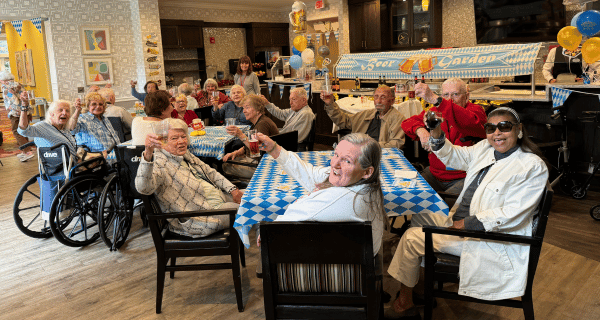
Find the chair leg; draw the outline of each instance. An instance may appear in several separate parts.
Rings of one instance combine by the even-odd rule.
[[[161,313],[162,302],[164,287],[165,275],[166,271],[165,264],[166,262],[158,260],[157,267],[157,283],[156,304],[156,313],[159,314]]]
[[[241,275],[240,264],[240,257],[237,249],[231,253],[232,265],[232,273],[235,290],[237,303],[239,312],[244,312],[244,307],[242,299]]]
[[[170,262],[171,267],[177,266],[176,265],[176,257],[172,257],[170,258],[171,260],[171,264]],[[170,274],[170,278],[173,279],[174,277],[175,271],[171,271]]]
[[[521,297],[522,302],[523,306],[523,309],[525,320],[534,320],[534,311],[531,293],[526,290],[525,295]]]
[[[245,248],[241,240],[240,240],[239,244],[240,254],[240,259],[241,265],[242,267],[246,267],[245,254]]]

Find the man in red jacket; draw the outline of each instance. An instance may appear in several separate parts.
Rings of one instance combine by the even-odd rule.
[[[415,95],[434,105],[430,110],[441,112],[444,121],[441,125],[442,130],[449,141],[455,145],[466,146],[472,145],[471,141],[460,141],[461,138],[468,137],[487,138],[483,125],[488,121],[484,109],[480,106],[469,102],[469,93],[466,83],[458,78],[451,78],[442,83],[442,95],[438,96],[424,83],[415,84]],[[444,191],[457,194],[462,190],[466,173],[461,171],[446,167],[431,151],[429,144],[430,135],[424,122],[425,111],[419,114],[409,118],[402,122],[402,128],[407,136],[414,140],[418,138],[425,150],[429,152],[429,166],[421,174],[435,191]]]

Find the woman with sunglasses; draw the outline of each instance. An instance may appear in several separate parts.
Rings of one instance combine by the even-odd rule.
[[[434,153],[446,166],[466,171],[465,186],[446,220],[441,226],[462,229],[500,232],[531,237],[533,215],[548,180],[548,170],[538,147],[528,138],[527,133],[514,109],[502,107],[491,112],[485,125],[486,139],[470,147],[455,146],[447,140],[439,126],[431,130],[430,144]],[[461,256],[459,275],[459,294],[486,300],[507,299],[523,295],[525,290],[529,252],[529,246],[517,244],[505,244],[497,242],[433,234],[433,245],[437,251]],[[413,289],[418,283],[422,257],[424,253],[424,234],[421,228],[409,228],[402,237],[388,271],[392,277],[401,282],[400,295],[391,308],[396,313],[402,313],[414,308]]]

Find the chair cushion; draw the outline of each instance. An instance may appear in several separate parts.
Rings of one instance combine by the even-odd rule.
[[[435,264],[435,272],[452,273],[458,274],[459,270],[460,261],[460,257],[449,254],[441,253],[435,253],[435,257],[437,258],[437,262]]]
[[[188,249],[193,249],[210,248],[221,247],[225,248],[229,246],[229,242],[230,232],[228,228],[224,230],[220,231],[206,237],[199,238],[195,238],[174,233],[170,231],[166,233],[164,237],[165,241],[165,250]]]

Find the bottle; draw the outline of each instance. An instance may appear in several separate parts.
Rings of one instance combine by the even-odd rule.
[[[417,79],[416,75],[415,77],[415,80],[410,80],[407,82],[408,88],[407,87],[408,92],[408,96],[409,100],[414,99],[415,97],[415,86]]]
[[[336,77],[334,80],[333,92],[334,91],[339,92],[340,88],[339,82],[339,78]]]
[[[414,83],[415,84],[419,83],[419,81],[417,76],[415,76]]]
[[[384,77],[383,75],[383,81],[382,85],[383,85],[387,86],[386,79],[385,75]]]
[[[355,82],[355,90],[360,90],[360,81],[358,77],[356,77]]]
[[[382,78],[383,77],[379,76],[378,87],[379,87],[383,85]]]
[[[336,82],[335,77],[332,77],[331,84],[331,91],[334,92],[336,91]]]
[[[422,83],[425,83],[425,80],[424,75],[422,75],[421,80]]]

